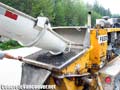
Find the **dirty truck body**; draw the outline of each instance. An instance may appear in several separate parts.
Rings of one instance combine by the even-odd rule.
[[[43,49],[39,51],[34,53],[33,54],[28,56],[23,59],[24,64],[22,66],[22,70],[21,85],[39,85],[43,84],[48,85],[56,85],[56,86],[55,90],[120,90],[120,81],[119,83],[120,77],[120,63],[119,50],[120,28],[93,28],[72,26],[66,27],[51,27],[51,26],[48,19],[44,17],[42,17],[34,18],[23,13],[19,11],[1,3],[0,4],[0,35],[8,37],[19,42],[21,45],[30,47],[33,46],[40,48],[42,48]]]

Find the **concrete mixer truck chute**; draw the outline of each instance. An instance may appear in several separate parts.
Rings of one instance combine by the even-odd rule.
[[[19,42],[21,45],[30,47],[33,46],[47,50],[51,53],[55,55],[65,52],[69,52],[70,50],[70,48],[75,48],[82,49],[82,50],[88,47],[89,45],[89,30],[85,27],[65,27],[55,28],[51,27],[50,23],[49,22],[48,18],[44,17],[40,17],[34,18],[19,11],[6,5],[2,3],[0,3],[0,34],[3,36],[5,36],[15,40]]]
[[[58,54],[64,52],[67,47],[67,43],[60,38],[59,39],[59,35],[55,35],[51,32],[52,30],[52,29],[50,25],[49,21],[46,17],[42,17],[34,18],[19,11],[8,6],[1,3],[0,4],[0,28],[1,26],[0,33],[1,35],[5,36],[20,42],[21,45],[26,46],[35,46],[40,48],[45,49],[55,54]]]

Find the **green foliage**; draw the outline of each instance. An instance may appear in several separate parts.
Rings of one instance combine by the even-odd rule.
[[[0,0],[0,2],[4,3],[23,12],[24,12],[34,17],[43,16],[48,17],[53,27],[54,26],[75,26],[86,25],[87,23],[87,13],[88,11],[92,11],[92,25],[94,25],[97,18],[101,18],[103,16],[109,16],[116,17],[120,17],[120,15],[112,15],[109,9],[106,9],[97,2],[97,0],[96,1],[93,6],[88,4],[86,4],[82,1],[84,0]],[[13,41],[9,41],[2,44],[0,44],[0,48],[6,49],[13,48],[21,47],[17,42]]]
[[[112,18],[120,18],[120,14],[114,14],[113,13]]]
[[[97,2],[97,0],[96,1],[93,6],[88,4],[86,4],[82,1],[84,0],[0,0],[0,2],[2,2],[15,8],[30,15],[34,17],[40,16],[44,16],[49,18],[51,23],[52,23],[53,26],[74,26],[85,25],[87,22],[87,13],[90,9],[92,12],[92,23],[94,26],[95,22],[95,19],[99,18],[103,16],[112,16],[110,10],[108,9],[106,9]]]
[[[96,12],[92,12],[92,23],[93,27],[96,21],[96,19],[103,17],[98,13]]]
[[[57,1],[57,0],[54,2],[54,14],[55,18],[54,19],[53,24],[57,26],[60,25],[58,26],[63,26],[67,25],[65,18],[65,9],[64,5],[65,7],[64,1],[60,0]]]
[[[18,48],[23,47],[15,41],[14,40],[10,40],[2,43],[0,43],[0,49],[4,50],[13,49],[14,49]]]
[[[53,0],[32,0],[32,7],[31,11],[32,11],[31,15],[35,17],[40,16],[45,16],[49,18],[51,22],[54,18],[54,5]]]
[[[93,11],[101,15],[102,16],[111,16],[111,13],[109,8],[107,9],[106,10],[103,6],[99,5],[100,4],[96,1],[93,6]]]
[[[86,6],[82,0],[77,0],[73,2],[75,3],[74,4],[73,15],[74,13],[73,19],[74,25],[78,25],[77,26],[81,25],[85,25],[87,22],[87,13],[88,11]]]

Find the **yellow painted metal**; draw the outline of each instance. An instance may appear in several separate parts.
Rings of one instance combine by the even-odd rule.
[[[97,74],[97,79],[98,83],[97,81],[98,85],[99,90],[104,90],[102,84],[99,74]]]
[[[75,84],[75,80],[70,80],[66,78],[62,79],[59,79],[59,80],[61,84],[60,85],[56,85],[56,86],[55,90],[83,90],[83,86],[76,86]],[[55,81],[51,76],[50,81],[49,85],[50,84],[51,85],[55,85]],[[52,90],[53,90],[53,89],[52,88]]]
[[[67,90],[83,90],[83,86],[77,86],[75,85],[75,81],[71,81],[65,78],[64,80]]]
[[[101,62],[101,59],[106,57],[107,43],[107,41],[102,43],[99,43],[98,38],[100,35],[107,35],[107,30],[105,29],[98,29],[100,30],[93,29],[92,31],[91,29],[90,35],[90,39],[91,45],[89,46],[91,46],[87,52],[82,56],[78,57],[78,59],[77,59],[71,64],[62,70],[62,71],[64,74],[68,74],[77,73],[76,71],[76,67],[79,66],[80,66],[79,73],[80,74],[87,72],[88,68],[90,68],[92,64],[98,64],[98,66]],[[66,79],[63,79],[65,85],[67,90],[71,90],[69,89],[70,87],[71,89],[72,90],[78,90],[79,87],[79,90],[83,90],[81,89],[84,87],[80,86],[82,87],[78,86],[80,87],[75,86],[74,81],[70,81]]]
[[[87,52],[83,54],[83,55],[79,57],[75,60],[69,65],[61,70],[62,74],[82,74],[87,73],[89,68],[91,68],[93,64],[95,64],[99,66],[100,65],[102,60],[106,60],[107,46],[107,40],[104,42],[100,43],[99,40],[99,36],[106,36],[109,34],[107,33],[120,31],[120,29],[118,28],[110,28],[108,29],[94,29],[90,30],[90,47]],[[75,81],[74,79],[72,80],[66,79],[68,78],[64,78],[60,80],[62,82],[61,86],[57,85],[56,84],[56,89],[54,90],[83,90],[84,86],[80,85],[82,86],[79,86],[75,85]],[[92,84],[90,90],[97,90],[95,89],[97,85],[96,77],[95,79],[94,77],[93,82],[95,82],[94,87]],[[51,78],[51,84],[55,84],[55,82],[52,76]],[[103,90],[101,86],[99,85],[100,86],[99,89],[102,90]],[[98,76],[99,81],[98,79],[99,83],[100,83],[100,79]],[[92,88],[93,87],[95,88]]]
[[[103,35],[107,35],[107,30],[105,29],[93,29],[92,31],[91,29],[90,36],[91,47],[90,56],[90,60],[92,64],[96,64],[99,65],[101,63],[101,59],[105,59],[106,55],[107,45],[107,41],[102,43],[98,43],[100,42],[98,40],[99,36]]]
[[[79,57],[77,58],[79,59],[77,59],[71,64],[64,68],[62,71],[64,74],[71,74],[69,73],[73,74],[77,73],[81,74],[87,72],[87,70],[86,65],[90,62],[89,59],[89,49],[86,53]],[[78,71],[78,69],[79,69],[79,70]]]
[[[49,85],[56,85],[56,86],[55,90],[68,90],[66,87],[64,82],[63,79],[58,79],[59,83],[59,84],[58,86],[55,82],[55,78],[51,77],[50,77],[49,81]],[[67,84],[69,83],[68,81]],[[53,88],[52,90],[54,90]],[[72,89],[71,88],[71,90],[72,90]],[[74,90],[74,89],[73,88],[73,90]]]
[[[77,58],[79,59],[77,59],[72,63],[66,67],[62,69],[62,73],[65,74],[80,74],[88,72],[87,71],[87,65],[90,61],[89,60],[89,49],[86,53],[79,57]],[[62,84],[60,85],[62,86],[56,85],[56,90],[83,90],[83,86],[76,86],[75,83],[75,79],[71,80],[67,79],[68,78],[65,78],[61,79]],[[52,85],[55,84],[54,79],[53,81],[53,77],[50,82]],[[80,66],[80,68],[77,67]]]
[[[115,32],[120,31],[120,28],[108,28],[107,31],[110,32]]]
[[[88,68],[87,69],[87,65],[90,61],[89,60],[89,49],[86,53],[79,57],[77,58],[79,59],[77,59],[71,64],[64,68],[63,67],[62,73],[67,74],[79,74],[86,73]],[[83,90],[83,86],[76,86],[75,84],[75,80],[71,80],[64,78],[63,81],[65,85],[66,89],[67,90]],[[81,66],[80,67],[80,68],[77,67]],[[63,90],[65,89],[60,89]],[[59,90],[58,88],[57,90]]]

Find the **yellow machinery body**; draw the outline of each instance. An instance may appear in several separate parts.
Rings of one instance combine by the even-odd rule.
[[[111,89],[107,89],[107,85],[106,84],[106,89],[104,89],[105,83],[102,87],[103,79],[100,78],[107,76],[105,75],[109,75],[116,76],[112,73],[107,72],[105,71],[109,69],[109,67],[113,67],[112,69],[116,68],[117,70],[117,74],[120,73],[120,69],[117,69],[116,64],[114,61],[109,65],[107,67],[107,62],[108,62],[112,59],[120,63],[118,60],[119,58],[118,56],[117,60],[112,58],[115,58],[119,52],[116,50],[119,49],[120,43],[120,28],[93,28],[91,29],[87,27],[65,27],[61,28],[61,27],[54,28],[50,27],[50,24],[47,18],[40,17],[36,18],[34,18],[23,13],[19,11],[1,3],[0,4],[0,18],[1,22],[0,25],[2,28],[0,29],[1,35],[9,37],[18,41],[20,41],[27,46],[35,46],[44,49],[39,52],[31,57],[28,56],[29,60],[27,59],[23,59],[23,62],[27,63],[23,65],[22,72],[22,77],[21,84],[49,84],[56,85],[56,86],[55,90],[105,90],[109,90]],[[109,48],[112,43],[117,48],[113,48],[114,52],[112,52],[111,48]],[[30,64],[34,65],[35,66],[25,65]],[[11,15],[7,15],[8,11]],[[18,30],[21,26],[23,28],[19,30]],[[39,69],[35,67],[33,66],[40,67]],[[13,16],[14,15],[17,17],[13,18]],[[27,28],[30,31],[26,31]],[[37,55],[37,58],[34,56],[35,55]],[[99,75],[99,70],[100,72],[101,75]],[[88,26],[92,26],[90,25],[88,24]],[[120,78],[116,80],[120,80]],[[116,89],[116,90],[120,90],[120,89]],[[59,29],[61,30],[56,30]],[[25,36],[28,35],[27,37]],[[38,76],[33,76],[36,75]],[[44,78],[41,77],[43,76]]]
[[[120,63],[119,58],[120,60],[120,57],[116,58],[118,59],[114,59],[119,53],[120,55],[120,50],[118,50],[120,45],[120,28],[102,28],[104,27],[90,29],[89,27],[91,22],[89,16],[89,22],[88,27],[60,27],[54,28],[49,26],[51,26],[47,18],[42,17],[34,18],[19,11],[1,3],[0,4],[0,21],[1,19],[0,27],[2,27],[0,30],[1,35],[9,37],[18,41],[21,41],[23,45],[28,46],[35,46],[44,49],[39,52],[37,54],[35,53],[32,57],[30,55],[29,59],[23,59],[22,63],[23,62],[27,63],[23,65],[22,72],[22,77],[21,84],[49,84],[56,85],[56,90],[95,90],[100,89],[98,90],[103,90],[104,86],[107,88],[111,87],[109,86],[111,85],[103,85],[101,84],[105,81],[104,80],[100,78],[105,78],[106,75],[111,76],[116,82],[120,80],[120,75],[118,79],[114,79],[120,72],[120,69],[116,68],[119,67],[116,63],[116,62]],[[115,67],[116,69],[116,74],[111,73],[106,71],[114,70]],[[107,62],[113,58],[113,61],[108,66]],[[41,68],[38,68],[34,67],[26,64],[30,64]],[[112,86],[113,88],[120,85],[115,84]],[[23,27],[21,31],[21,29],[19,30],[20,27]],[[106,21],[102,23],[106,24]],[[106,90],[110,90],[111,89],[104,89]],[[115,47],[110,47],[111,45]],[[15,18],[12,16],[15,15]],[[116,90],[120,90],[120,87],[119,89]],[[111,51],[113,50],[114,52]]]
[[[106,65],[107,60],[106,59],[107,55],[108,41],[108,33],[115,32],[120,32],[120,29],[115,28],[112,28],[108,29],[91,29],[90,32],[90,45],[89,49],[81,56],[79,58],[78,56],[76,60],[66,67],[62,69],[61,68],[61,73],[64,75],[80,74],[81,74],[81,75],[89,72],[92,73],[90,76],[91,76],[92,80],[89,84],[90,84],[90,88],[88,84],[87,84],[89,88],[89,89],[90,90],[97,90],[98,83],[101,83],[99,82],[101,81],[98,82],[98,79],[96,81],[97,76],[94,76],[94,74],[98,72],[101,68],[101,67],[105,67]],[[88,90],[84,88],[87,87],[84,83],[85,83],[83,79],[83,81],[78,78],[79,77],[63,78],[61,79],[53,78],[51,75],[50,80],[50,84],[54,84],[56,85],[56,89],[54,90]],[[102,89],[102,88],[100,85],[98,90],[103,90]],[[56,82],[59,82],[59,84],[56,84]],[[79,67],[78,68],[78,69],[75,68]],[[91,75],[93,74],[93,76]]]

